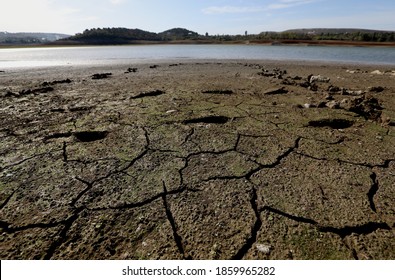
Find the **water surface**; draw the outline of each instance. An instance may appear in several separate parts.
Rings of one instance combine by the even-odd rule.
[[[22,48],[0,49],[0,69],[24,67],[59,66],[64,66],[120,64],[155,62],[174,60],[180,61],[194,59],[232,59],[297,61],[318,61],[338,63],[350,63],[374,65],[395,65],[395,47],[355,47],[333,46],[279,46],[257,45],[137,45],[135,46],[111,46],[77,47],[33,48]]]

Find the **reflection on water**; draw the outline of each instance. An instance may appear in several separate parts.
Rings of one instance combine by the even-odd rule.
[[[167,60],[204,59],[244,59],[297,60],[373,64],[395,65],[395,48],[391,47],[355,47],[295,46],[242,45],[241,45],[140,45],[136,46],[121,46],[87,47],[41,48],[30,48],[0,49],[0,68],[38,67],[45,66],[88,65],[119,64],[138,63],[154,61]]]

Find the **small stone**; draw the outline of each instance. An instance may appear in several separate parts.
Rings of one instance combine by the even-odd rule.
[[[311,76],[310,78],[310,81],[308,82],[312,83],[317,82],[321,82],[326,83],[330,81],[330,78],[329,78],[319,75],[315,76]]]
[[[340,92],[341,90],[339,87],[335,86],[329,86],[328,89],[329,92],[334,93]]]
[[[323,101],[323,102],[318,103],[317,107],[320,108],[325,108],[326,106],[326,102]]]
[[[330,108],[331,109],[336,109],[340,108],[339,102],[335,101],[331,101],[326,103],[326,107]]]
[[[351,103],[350,99],[344,98],[346,99],[341,100],[339,105],[340,107],[340,108],[348,110],[350,108],[351,104]]]
[[[370,87],[369,90],[371,92],[379,93],[384,91],[384,88],[380,86],[376,86],[378,87]]]
[[[376,71],[372,71],[371,74],[380,75],[385,74],[379,70],[374,70]]]
[[[256,249],[260,252],[265,254],[269,254],[271,251],[272,247],[270,245],[264,244],[256,244]]]
[[[332,101],[330,100],[334,100],[334,97],[329,94],[325,96],[325,100]]]
[[[316,84],[312,84],[307,88],[310,90],[315,92],[318,91],[318,86]]]

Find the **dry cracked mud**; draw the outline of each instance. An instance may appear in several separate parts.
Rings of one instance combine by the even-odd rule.
[[[222,61],[216,62],[189,61],[175,64],[162,63],[153,67],[148,64],[8,70],[0,73],[0,259],[395,259],[395,80],[394,71],[385,67],[333,65],[277,62]]]

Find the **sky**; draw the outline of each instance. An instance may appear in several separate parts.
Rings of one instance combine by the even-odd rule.
[[[70,34],[79,33],[91,28],[117,27],[136,28],[153,32],[160,32],[177,27],[186,28],[204,35],[207,31],[210,35],[232,34],[230,35],[242,34],[246,31],[250,34],[257,34],[264,31],[281,31],[297,28],[359,28],[395,31],[395,0],[389,0],[226,0],[90,0],[0,0],[0,31],[15,32],[48,32]]]

